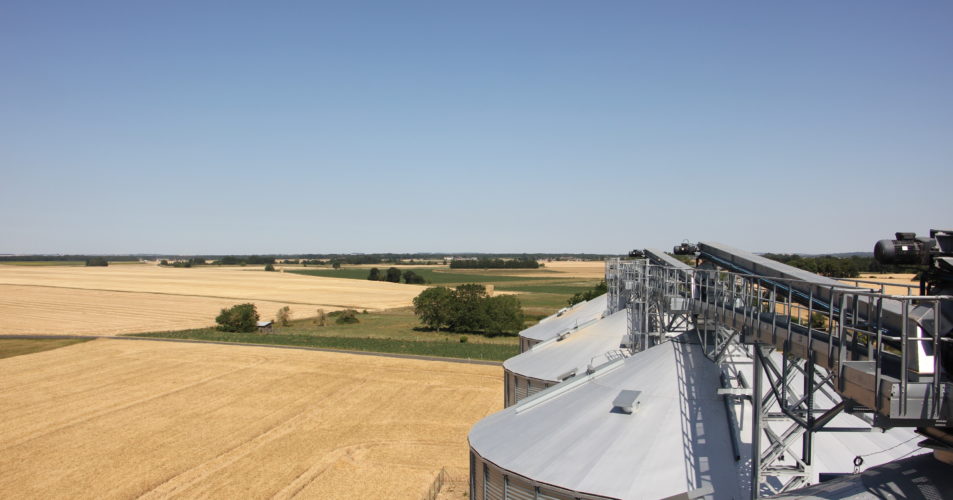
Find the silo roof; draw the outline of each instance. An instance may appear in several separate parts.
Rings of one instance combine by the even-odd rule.
[[[603,316],[608,306],[607,295],[603,294],[589,301],[576,305],[558,316],[554,315],[547,318],[535,325],[520,332],[519,336],[539,341],[545,341],[555,337],[568,330],[585,325]]]
[[[719,386],[719,367],[705,358],[700,346],[674,341],[656,346],[589,375],[579,377],[555,386],[478,422],[469,433],[470,444],[483,458],[508,471],[544,483],[579,492],[613,498],[660,498],[713,487],[719,496],[739,498],[746,496],[739,485],[747,480],[747,472],[734,460],[725,405],[716,392]],[[613,406],[623,391],[639,391],[632,415]]]
[[[624,309],[610,315],[569,334],[562,340],[555,338],[534,346],[530,350],[506,360],[503,364],[505,369],[517,374],[536,379],[557,382],[561,380],[561,376],[574,369],[579,373],[584,373],[589,365],[598,366],[621,356],[620,346],[627,334],[627,317]]]

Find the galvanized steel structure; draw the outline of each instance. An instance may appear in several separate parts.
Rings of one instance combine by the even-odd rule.
[[[507,409],[478,423],[470,433],[472,498],[652,498],[668,496],[721,498],[778,494],[817,482],[824,474],[853,472],[843,464],[853,452],[860,459],[857,470],[920,452],[909,430],[897,429],[884,434],[868,432],[873,428],[916,427],[925,439],[919,444],[942,454],[953,452],[953,439],[947,427],[953,412],[953,389],[939,357],[950,330],[951,296],[893,295],[832,280],[719,244],[702,242],[696,247],[697,267],[689,266],[653,249],[641,252],[642,259],[606,262],[608,290],[603,302],[580,306],[540,323],[527,338],[526,352],[507,361]],[[667,436],[653,412],[673,404],[656,388],[692,394],[690,407],[705,409],[694,418],[683,410],[676,414],[681,427]],[[586,332],[619,320],[624,313],[628,326],[620,341],[620,355],[580,371],[582,358],[596,351],[611,352],[614,341]],[[699,452],[697,423],[711,428],[726,425],[725,441]],[[540,392],[521,389],[514,374],[548,373],[537,380],[554,386]],[[559,342],[578,334],[577,357],[560,354]],[[721,470],[703,477],[690,471],[701,460]],[[648,454],[646,444],[670,439],[674,441]],[[706,432],[700,441],[710,445],[716,436]],[[666,488],[652,490],[664,475]],[[603,304],[603,314],[593,314]]]

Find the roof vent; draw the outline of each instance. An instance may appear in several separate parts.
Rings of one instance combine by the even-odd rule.
[[[621,412],[627,414],[631,414],[638,411],[640,406],[639,396],[640,397],[642,391],[632,390],[622,390],[613,401],[613,412]]]
[[[560,375],[559,378],[560,381],[564,381],[575,376],[576,374],[576,369],[573,369]]]

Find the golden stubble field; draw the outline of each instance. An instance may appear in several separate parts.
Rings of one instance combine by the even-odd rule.
[[[425,288],[421,286],[348,279],[323,278],[245,268],[167,268],[150,265],[129,265],[102,267],[21,266],[0,266],[0,334],[112,334],[197,328],[214,324],[214,317],[221,308],[243,302],[255,302],[263,319],[271,319],[279,308],[289,305],[295,318],[314,317],[318,308],[330,311],[345,308],[376,310],[406,306]]]
[[[0,360],[0,498],[310,498],[333,499],[376,498],[420,498],[442,466],[463,482],[468,471],[467,432],[474,422],[502,407],[501,371],[500,367],[257,347],[103,339],[59,349]]]

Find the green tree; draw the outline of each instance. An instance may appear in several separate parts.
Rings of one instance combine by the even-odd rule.
[[[341,264],[339,261],[336,261],[332,262],[332,268],[336,270],[338,270],[341,268]]]
[[[493,297],[488,297],[483,300],[483,306],[484,312],[482,316],[485,322],[484,329],[487,333],[496,334],[500,334],[508,332],[517,332],[522,329],[524,322],[524,316],[521,304],[518,298],[512,295],[500,295]]]
[[[606,293],[607,293],[607,282],[604,279],[591,289],[583,292],[574,294],[567,302],[571,306],[580,302],[591,300]]]
[[[359,323],[359,320],[357,316],[357,311],[353,309],[345,309],[347,310],[340,311],[336,320],[336,324],[350,324]]]
[[[485,310],[482,303],[487,297],[485,285],[470,283],[457,286],[453,293],[454,304],[450,324],[451,329],[457,331],[482,331],[486,325]]]
[[[292,313],[289,306],[284,306],[277,311],[276,316],[276,321],[282,326],[289,326],[291,323]]]
[[[403,278],[406,284],[425,284],[425,280],[423,276],[419,275],[411,270],[406,270],[403,274]]]
[[[453,293],[448,287],[433,287],[425,290],[415,298],[413,300],[414,312],[423,324],[438,331],[442,328],[449,328],[451,319],[453,315],[454,300]]]
[[[371,268],[367,279],[373,281],[380,281],[381,279],[381,274],[379,269],[375,267]]]
[[[396,283],[400,283],[401,279],[401,271],[394,267],[390,267],[386,273],[386,281]]]
[[[275,269],[273,265],[269,263],[270,264],[266,264],[264,268],[264,271],[268,271],[271,272],[275,271]]]
[[[216,322],[219,330],[231,332],[252,332],[256,330],[259,317],[255,305],[251,303],[245,303],[222,309],[220,313],[216,318]]]

